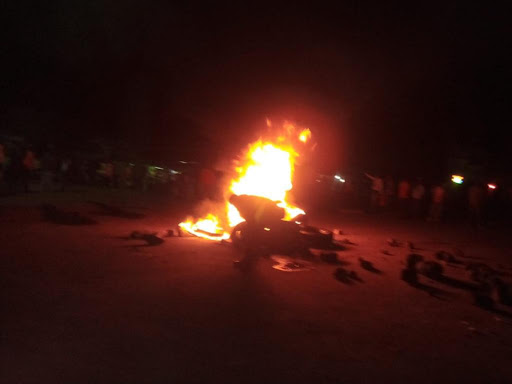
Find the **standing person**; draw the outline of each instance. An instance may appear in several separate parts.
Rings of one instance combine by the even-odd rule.
[[[365,173],[366,176],[372,181],[371,192],[371,198],[370,198],[372,210],[375,211],[377,210],[380,204],[379,202],[381,201],[384,190],[384,184],[382,178]]]
[[[482,186],[476,182],[469,188],[468,193],[469,213],[469,217],[470,223],[475,229],[481,225],[482,211],[483,204],[484,200],[484,192]]]
[[[214,195],[214,190],[216,181],[216,177],[214,171],[206,167],[200,170],[198,181],[198,191],[200,199],[212,199]]]
[[[4,179],[4,173],[6,162],[6,157],[4,148],[3,144],[0,144],[0,193],[1,191]]]
[[[69,180],[69,174],[71,162],[68,158],[66,158],[61,161],[59,172],[60,173],[59,177],[61,182],[61,190],[64,191]]]
[[[104,173],[106,180],[106,185],[109,187],[113,187],[114,185],[114,166],[112,162],[111,161],[107,161],[105,164]]]
[[[387,176],[385,181],[383,198],[384,197],[383,201],[382,206],[390,208],[394,204],[395,186],[393,179],[391,176]]]
[[[41,162],[41,191],[51,191],[53,187],[53,181],[57,167],[57,161],[50,148],[42,157]]]
[[[23,160],[23,165],[21,177],[22,182],[23,186],[25,192],[29,192],[29,183],[35,168],[35,156],[32,150],[27,150],[25,153]]]
[[[408,215],[409,206],[409,202],[411,186],[408,180],[404,179],[402,180],[401,180],[398,186],[398,208],[402,216],[405,217]]]
[[[412,191],[412,215],[415,219],[416,218],[420,217],[422,211],[423,205],[423,201],[425,194],[425,188],[422,182],[421,178],[418,178],[415,186]]]
[[[438,222],[441,219],[443,208],[445,193],[444,188],[440,184],[433,186],[431,193],[431,205],[430,205],[428,221]]]

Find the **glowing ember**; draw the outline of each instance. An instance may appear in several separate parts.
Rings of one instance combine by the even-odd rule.
[[[491,183],[490,183],[486,185],[488,186],[488,188],[492,190],[496,189],[496,185]]]
[[[309,129],[305,129],[300,133],[299,138],[299,140],[304,143],[306,143],[311,137],[311,131]]]
[[[464,180],[464,177],[459,175],[452,175],[452,180],[451,178],[452,182],[453,182],[457,184],[462,184]]]
[[[287,193],[292,189],[292,185],[295,159],[299,156],[292,145],[297,139],[305,144],[311,137],[311,130],[305,129],[297,136],[295,128],[292,124],[286,122],[283,126],[285,134],[272,141],[266,141],[260,140],[250,145],[248,150],[242,158],[240,165],[235,169],[237,176],[231,181],[228,194],[260,196],[276,201],[278,206],[285,209],[285,220],[290,220],[305,212],[301,209],[293,206],[286,201]],[[180,223],[180,227],[191,234],[217,241],[229,238],[229,233],[232,228],[244,220],[234,206],[226,201],[225,210],[218,215],[211,213],[196,221],[190,219],[183,223]],[[271,122],[267,119],[267,126],[272,126]]]

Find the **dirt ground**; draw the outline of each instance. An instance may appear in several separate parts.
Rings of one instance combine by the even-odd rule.
[[[512,253],[507,230],[471,230],[465,227],[400,220],[384,215],[367,215],[356,212],[333,212],[312,217],[313,223],[326,228],[343,229],[337,240],[351,240],[337,256],[345,269],[356,271],[361,280],[348,285],[332,276],[338,266],[314,261],[306,270],[285,272],[274,269],[272,259],[261,258],[252,270],[243,273],[232,265],[238,255],[231,246],[191,237],[167,237],[162,245],[148,246],[143,241],[124,238],[135,230],[163,231],[174,227],[189,207],[166,199],[118,191],[78,190],[63,193],[28,194],[0,199],[0,261],[2,312],[0,354],[0,383],[286,383],[441,383],[512,383],[512,307],[499,305],[492,311],[476,307],[467,285],[472,283],[463,264],[481,261],[500,271],[504,279],[511,282]],[[420,276],[421,282],[430,289],[418,289],[399,279],[409,252],[408,240],[424,258],[433,259],[436,251],[458,249],[461,264],[443,265],[450,282],[439,283]],[[94,224],[70,225],[42,221],[39,205],[46,202],[68,210],[75,210],[98,222]],[[107,212],[89,200],[124,206],[124,212]],[[372,262],[372,271],[361,267],[359,258]],[[388,238],[396,238],[402,245],[394,248],[386,243]]]

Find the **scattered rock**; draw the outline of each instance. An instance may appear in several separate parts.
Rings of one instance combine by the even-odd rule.
[[[488,284],[483,284],[480,288],[474,291],[473,294],[474,304],[479,307],[488,310],[494,309],[494,301],[491,296],[492,290]]]
[[[417,264],[422,261],[423,261],[423,256],[418,254],[412,253],[407,256],[406,263],[407,269],[415,269]]]
[[[457,259],[451,253],[443,251],[438,251],[437,253],[436,251],[435,257],[439,260],[444,261],[448,263],[455,264],[462,264],[462,262],[461,262]]]
[[[455,248],[454,247],[453,252],[456,257],[463,258],[465,257],[465,255],[463,251],[457,248]]]
[[[497,291],[499,300],[501,304],[508,306],[512,306],[512,290],[510,286],[511,285],[506,284],[503,280],[499,278],[495,278],[494,281],[494,285]]]
[[[431,279],[436,280],[440,279],[443,275],[444,269],[443,271],[443,267],[440,263],[433,261],[427,261],[425,262],[420,264],[420,273]]]
[[[153,246],[162,244],[164,241],[163,239],[159,237],[154,234],[146,234],[141,236],[141,239],[145,240],[149,246],[150,245]]]
[[[152,233],[146,233],[138,231],[134,231],[130,234],[129,238],[134,239],[138,239],[146,241],[148,245],[154,246],[155,245],[159,245],[163,243],[165,239],[158,237],[156,232]]]
[[[333,252],[329,252],[331,253],[321,253],[320,256],[320,260],[327,263],[332,264],[338,264],[339,262],[337,253]]]
[[[374,266],[370,261],[365,260],[361,258],[359,258],[359,262],[362,268],[368,271],[379,274],[382,272]]]
[[[402,270],[401,275],[401,279],[411,285],[414,285],[418,283],[418,279],[417,272],[415,268],[407,268]]]
[[[333,274],[336,279],[346,284],[353,284],[355,281],[362,282],[362,280],[357,274],[355,271],[349,271],[341,267],[338,267]]]
[[[391,238],[387,240],[388,245],[392,246],[393,247],[398,247],[400,246],[400,242],[399,242],[395,239]]]
[[[487,265],[483,263],[471,263],[466,265],[466,270],[470,271],[470,278],[474,281],[478,282],[485,283],[489,282],[491,278],[495,277],[496,273],[492,268]]]

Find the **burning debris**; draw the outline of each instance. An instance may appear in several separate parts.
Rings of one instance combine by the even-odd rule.
[[[289,193],[292,189],[295,162],[301,151],[311,139],[311,132],[308,128],[299,132],[292,124],[286,123],[283,126],[283,134],[270,140],[261,139],[250,145],[235,168],[235,175],[225,193],[226,201],[197,220],[190,219],[178,225],[181,229],[195,236],[221,242],[229,239],[239,249],[257,248],[289,253],[298,252],[301,248],[310,247],[322,248],[332,243],[333,235],[331,231],[323,230],[305,225],[305,212],[289,202]]]

